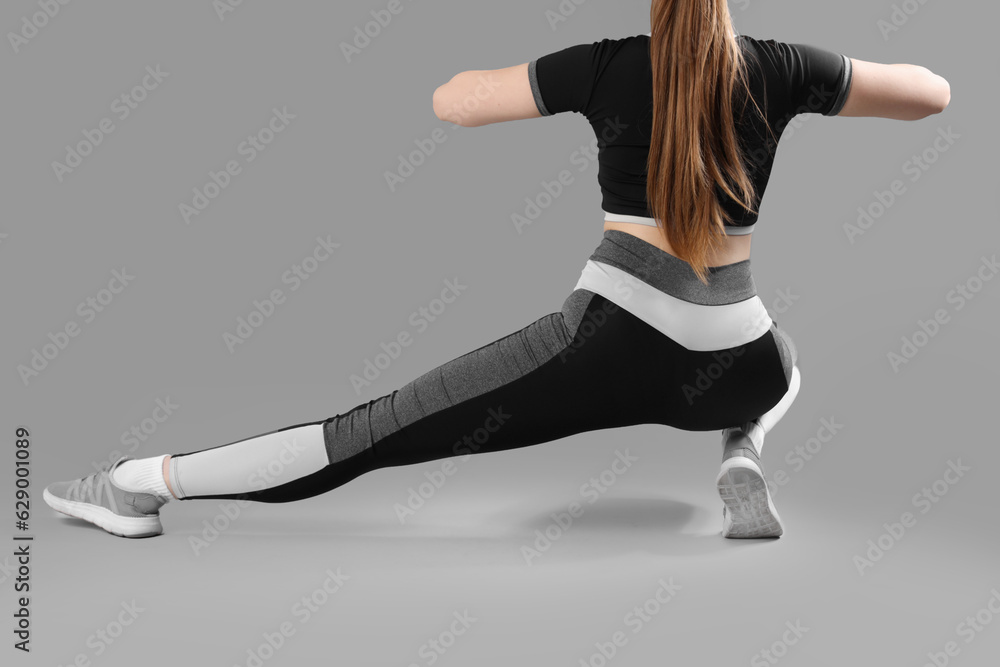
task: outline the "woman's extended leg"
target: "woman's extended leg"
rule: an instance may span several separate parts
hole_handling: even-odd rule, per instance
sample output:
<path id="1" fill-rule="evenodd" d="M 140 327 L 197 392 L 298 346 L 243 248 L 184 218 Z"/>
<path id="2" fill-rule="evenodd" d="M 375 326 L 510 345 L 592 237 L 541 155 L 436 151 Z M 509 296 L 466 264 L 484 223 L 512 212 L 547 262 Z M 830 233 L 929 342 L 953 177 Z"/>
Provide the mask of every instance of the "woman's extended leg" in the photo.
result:
<path id="1" fill-rule="evenodd" d="M 291 426 L 224 445 L 170 456 L 163 472 L 164 456 L 141 459 L 119 459 L 110 469 L 79 480 L 49 485 L 44 499 L 57 511 L 87 519 L 114 533 L 128 537 L 162 533 L 157 510 L 172 497 L 181 499 L 238 498 L 270 503 L 284 503 L 323 494 L 367 472 L 383 467 L 404 465 L 470 453 L 489 452 L 537 444 L 581 432 L 655 420 L 642 402 L 633 402 L 623 381 L 636 371 L 638 349 L 662 336 L 616 305 L 586 290 L 573 290 L 560 309 L 519 330 L 439 366 L 394 391 L 325 420 Z M 646 328 L 640 336 L 634 329 L 640 325 Z"/>
<path id="2" fill-rule="evenodd" d="M 636 319 L 602 297 L 585 290 L 576 290 L 566 299 L 560 312 L 545 316 L 522 329 L 439 366 L 394 391 L 320 422 L 302 424 L 218 447 L 169 457 L 169 478 L 172 490 L 178 499 L 239 498 L 271 503 L 289 502 L 325 493 L 367 472 L 384 467 L 406 465 L 458 455 L 498 451 L 542 443 L 581 432 L 657 420 L 644 402 L 632 402 L 627 395 L 631 387 L 622 384 L 635 370 L 628 358 L 634 355 Z"/>
<path id="3" fill-rule="evenodd" d="M 776 365 L 775 343 L 767 335 L 732 350 L 725 376 L 714 379 L 707 398 L 693 402 L 685 391 L 719 356 L 718 351 L 692 352 L 604 296 L 578 288 L 564 302 L 561 311 L 544 317 L 522 329 L 435 368 L 398 389 L 324 421 L 300 425 L 215 448 L 171 456 L 168 474 L 173 492 L 179 499 L 238 498 L 274 503 L 294 501 L 327 492 L 367 472 L 384 467 L 406 465 L 465 454 L 498 451 L 543 443 L 582 432 L 645 423 L 659 423 L 695 430 L 714 430 L 715 425 L 743 415 L 745 420 L 774 405 L 787 380 Z M 747 378 L 754 378 L 754 395 L 747 393 Z"/>

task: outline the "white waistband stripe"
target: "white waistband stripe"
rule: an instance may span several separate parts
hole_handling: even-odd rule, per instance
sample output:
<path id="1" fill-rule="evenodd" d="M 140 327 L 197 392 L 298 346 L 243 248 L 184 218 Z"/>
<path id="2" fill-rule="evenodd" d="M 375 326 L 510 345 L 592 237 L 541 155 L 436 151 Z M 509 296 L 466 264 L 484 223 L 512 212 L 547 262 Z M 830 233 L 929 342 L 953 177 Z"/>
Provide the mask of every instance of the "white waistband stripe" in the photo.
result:
<path id="1" fill-rule="evenodd" d="M 656 223 L 655 218 L 615 213 L 604 211 L 605 216 L 604 221 L 635 223 L 656 227 Z M 747 235 L 752 233 L 754 229 L 754 224 L 742 227 L 730 226 L 726 226 L 726 235 Z"/>
<path id="2" fill-rule="evenodd" d="M 626 222 L 642 224 L 652 226 L 656 226 L 656 222 L 653 218 L 638 216 L 605 212 L 605 221 Z"/>
<path id="3" fill-rule="evenodd" d="M 626 310 L 689 350 L 698 351 L 711 351 L 736 347 L 753 341 L 768 332 L 772 322 L 761 299 L 757 296 L 731 304 L 711 306 L 691 303 L 669 295 L 617 267 L 588 259 L 575 288 L 597 293 Z"/>

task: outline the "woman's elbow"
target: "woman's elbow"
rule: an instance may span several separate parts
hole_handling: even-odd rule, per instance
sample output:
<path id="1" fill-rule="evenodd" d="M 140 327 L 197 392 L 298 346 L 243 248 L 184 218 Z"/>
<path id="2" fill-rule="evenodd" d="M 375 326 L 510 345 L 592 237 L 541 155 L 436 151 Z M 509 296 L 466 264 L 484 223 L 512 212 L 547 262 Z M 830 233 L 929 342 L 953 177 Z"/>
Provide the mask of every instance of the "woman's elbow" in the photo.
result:
<path id="1" fill-rule="evenodd" d="M 934 94 L 933 94 L 928 115 L 938 114 L 942 112 L 949 106 L 951 99 L 951 91 L 949 82 L 944 78 L 928 70 L 928 74 L 933 78 L 933 86 Z"/>
<path id="2" fill-rule="evenodd" d="M 453 123 L 461 126 L 463 118 L 461 114 L 456 114 L 451 91 L 456 77 L 453 77 L 449 82 L 442 85 L 435 89 L 432 98 L 432 104 L 435 115 L 441 120 Z"/>
<path id="3" fill-rule="evenodd" d="M 448 120 L 446 117 L 447 112 L 446 97 L 447 94 L 445 89 L 448 84 L 445 84 L 436 88 L 433 93 L 432 100 L 433 111 L 437 117 L 442 120 Z"/>
<path id="4" fill-rule="evenodd" d="M 949 106 L 951 99 L 951 91 L 949 82 L 940 76 L 942 84 L 942 91 L 940 101 L 940 108 L 937 113 L 944 111 Z"/>

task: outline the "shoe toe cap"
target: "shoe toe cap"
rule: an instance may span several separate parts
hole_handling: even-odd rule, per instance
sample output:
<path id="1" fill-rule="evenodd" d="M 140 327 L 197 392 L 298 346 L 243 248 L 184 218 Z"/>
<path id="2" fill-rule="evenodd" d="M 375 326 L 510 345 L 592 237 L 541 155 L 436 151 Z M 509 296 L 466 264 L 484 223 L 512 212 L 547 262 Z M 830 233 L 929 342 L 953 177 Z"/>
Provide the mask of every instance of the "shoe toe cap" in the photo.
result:
<path id="1" fill-rule="evenodd" d="M 63 499 L 67 498 L 67 493 L 68 489 L 72 483 L 71 481 L 64 481 L 62 482 L 55 482 L 46 487 L 45 491 L 54 496 Z"/>

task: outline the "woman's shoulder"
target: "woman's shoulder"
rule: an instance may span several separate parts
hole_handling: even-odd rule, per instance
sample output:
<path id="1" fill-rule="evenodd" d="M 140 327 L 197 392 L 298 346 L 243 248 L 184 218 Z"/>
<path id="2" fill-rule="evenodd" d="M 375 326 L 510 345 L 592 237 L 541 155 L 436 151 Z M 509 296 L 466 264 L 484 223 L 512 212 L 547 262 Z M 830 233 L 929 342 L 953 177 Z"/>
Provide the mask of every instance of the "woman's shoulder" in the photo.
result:
<path id="1" fill-rule="evenodd" d="M 598 77 L 609 68 L 619 73 L 625 72 L 644 61 L 648 63 L 649 59 L 649 44 L 650 34 L 641 34 L 611 37 L 605 37 L 592 42 L 569 47 L 584 61 L 588 63 Z"/>

